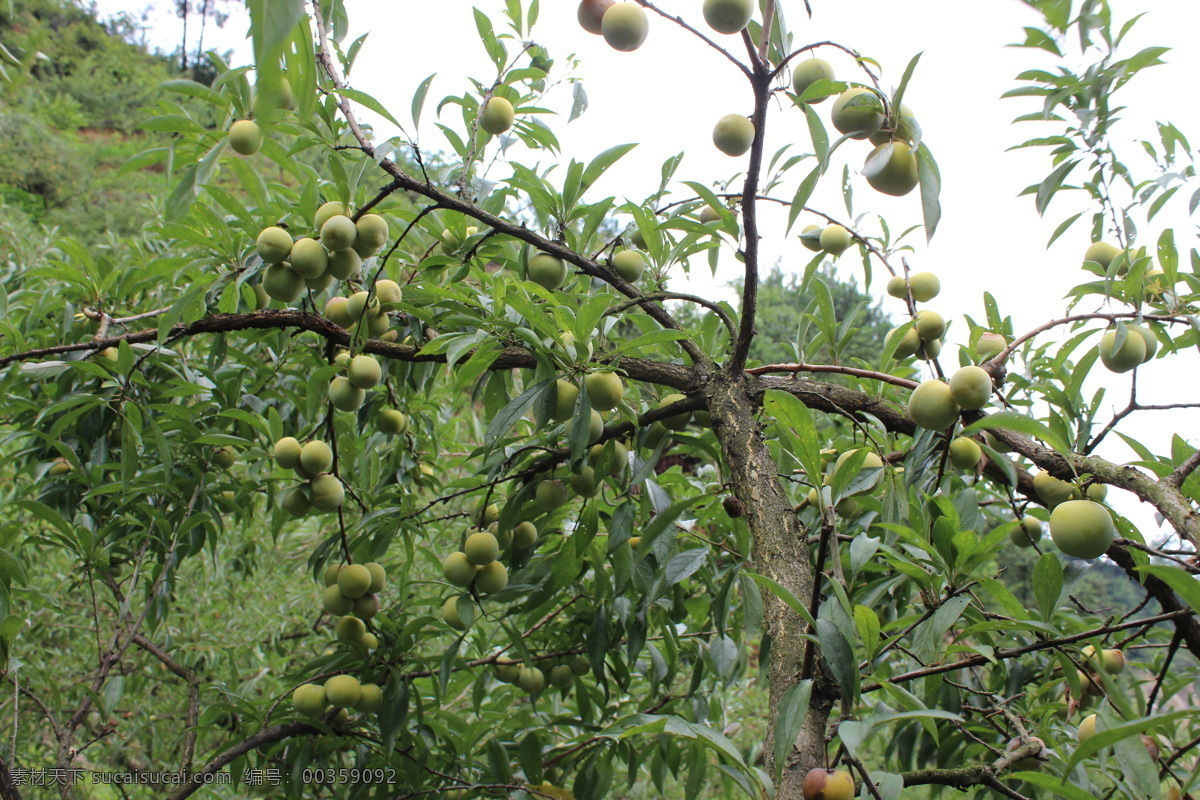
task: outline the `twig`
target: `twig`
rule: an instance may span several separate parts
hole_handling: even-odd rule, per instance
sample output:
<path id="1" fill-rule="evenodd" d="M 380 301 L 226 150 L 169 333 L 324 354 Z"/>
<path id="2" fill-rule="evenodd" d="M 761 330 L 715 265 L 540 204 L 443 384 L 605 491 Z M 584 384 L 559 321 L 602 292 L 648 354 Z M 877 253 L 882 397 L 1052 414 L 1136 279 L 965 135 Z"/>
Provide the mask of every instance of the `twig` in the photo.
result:
<path id="1" fill-rule="evenodd" d="M 168 655 L 164 650 L 140 633 L 134 633 L 133 638 L 134 643 L 155 657 L 169 670 L 187 683 L 187 705 L 185 715 L 181 773 L 190 774 L 192 770 L 199 718 L 199 679 L 194 670 L 183 666 Z"/>
<path id="2" fill-rule="evenodd" d="M 745 370 L 747 374 L 758 375 L 777 373 L 828 373 L 849 375 L 882 382 L 908 389 L 914 389 L 918 386 L 918 382 L 876 371 L 838 365 L 811 364 L 805 363 L 782 363 L 756 367 Z"/>
<path id="3" fill-rule="evenodd" d="M 983 665 L 992 661 L 1004 660 L 1040 650 L 1057 647 L 1129 628 L 1148 625 L 1159 622 L 1194 616 L 1197 612 L 1191 609 L 1183 609 L 1139 620 L 1101 627 L 1053 640 L 1045 640 L 1015 648 L 997 648 L 990 659 L 981 655 L 970 656 L 954 661 L 900 674 L 887 679 L 886 683 L 900 683 L 934 675 Z M 882 688 L 880 683 L 863 686 L 862 693 L 867 693 Z"/>

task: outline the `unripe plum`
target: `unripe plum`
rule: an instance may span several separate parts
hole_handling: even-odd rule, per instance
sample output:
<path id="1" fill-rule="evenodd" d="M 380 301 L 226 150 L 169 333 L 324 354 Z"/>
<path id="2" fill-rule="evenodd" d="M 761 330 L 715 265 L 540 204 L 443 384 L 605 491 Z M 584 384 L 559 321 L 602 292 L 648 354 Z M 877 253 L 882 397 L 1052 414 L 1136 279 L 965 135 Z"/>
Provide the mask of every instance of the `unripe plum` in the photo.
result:
<path id="1" fill-rule="evenodd" d="M 738 33 L 745 29 L 751 18 L 754 6 L 751 0 L 704 0 L 702 11 L 704 18 L 710 28 L 719 33 L 729 35 Z"/>
<path id="2" fill-rule="evenodd" d="M 1100 358 L 1104 365 L 1111 371 L 1118 373 L 1128 372 L 1146 361 L 1146 341 L 1143 336 L 1127 328 L 1124 340 L 1118 348 L 1117 343 L 1118 332 L 1114 330 L 1109 331 L 1102 337 L 1099 348 Z"/>
<path id="3" fill-rule="evenodd" d="M 954 400 L 949 385 L 939 380 L 927 380 L 914 389 L 909 401 L 908 408 L 909 416 L 916 425 L 931 430 L 941 430 L 947 428 L 958 419 L 960 408 Z"/>
<path id="4" fill-rule="evenodd" d="M 327 704 L 326 693 L 324 686 L 313 684 L 305 684 L 296 688 L 292 695 L 293 705 L 297 712 L 312 717 L 318 716 L 324 712 Z"/>
<path id="5" fill-rule="evenodd" d="M 515 117 L 515 110 L 510 101 L 502 97 L 494 96 L 487 100 L 480 116 L 480 127 L 489 134 L 496 135 L 503 133 L 512 127 Z"/>
<path id="6" fill-rule="evenodd" d="M 625 387 L 619 375 L 614 372 L 595 372 L 587 375 L 584 380 L 592 408 L 603 411 L 610 410 L 617 407 L 624 395 Z"/>
<path id="7" fill-rule="evenodd" d="M 366 594 L 371 584 L 372 577 L 369 570 L 362 564 L 345 565 L 339 573 L 337 585 L 343 595 L 352 599 L 356 599 Z"/>
<path id="8" fill-rule="evenodd" d="M 851 87 L 841 94 L 834 102 L 831 114 L 831 120 L 835 128 L 842 134 L 847 134 L 856 139 L 864 139 L 881 128 L 885 122 L 883 105 L 878 95 L 865 87 Z"/>
<path id="9" fill-rule="evenodd" d="M 307 238 L 302 238 L 293 243 L 289 259 L 289 264 L 293 271 L 307 279 L 317 279 L 325 273 L 329 262 L 328 255 L 323 245 L 315 239 Z"/>
<path id="10" fill-rule="evenodd" d="M 1112 543 L 1115 535 L 1115 527 L 1111 516 L 1104 506 L 1088 500 L 1068 500 L 1058 505 L 1050 515 L 1050 532 L 1056 546 L 1065 554 L 1083 559 L 1092 559 L 1104 554 Z"/>
<path id="11" fill-rule="evenodd" d="M 344 675 L 338 675 L 328 679 L 324 686 L 327 700 L 332 705 L 339 708 L 349 708 L 354 706 L 360 701 L 362 693 L 360 682 L 354 676 Z"/>
<path id="12" fill-rule="evenodd" d="M 959 369 L 951 376 L 949 384 L 954 401 L 965 410 L 978 410 L 986 406 L 991 396 L 993 387 L 991 376 L 983 369 L 977 366 L 967 366 Z"/>
<path id="13" fill-rule="evenodd" d="M 244 156 L 251 156 L 257 153 L 261 147 L 263 141 L 263 137 L 260 127 L 252 120 L 238 120 L 232 124 L 228 132 L 228 138 L 230 146 L 237 153 Z"/>
<path id="14" fill-rule="evenodd" d="M 833 67 L 825 60 L 815 57 L 799 61 L 793 71 L 792 80 L 793 92 L 798 96 L 802 95 L 810 86 L 820 80 L 827 80 L 832 81 L 836 79 Z M 827 98 L 821 97 L 806 102 L 814 104 L 822 102 Z"/>
<path id="15" fill-rule="evenodd" d="M 722 117 L 715 125 L 712 136 L 714 145 L 722 152 L 729 156 L 736 157 L 743 155 L 750 149 L 755 137 L 755 125 L 748 117 L 738 114 L 729 114 Z"/>
<path id="16" fill-rule="evenodd" d="M 553 408 L 551 412 L 551 419 L 562 422 L 569 420 L 574 416 L 574 410 L 579 392 L 578 387 L 571 383 L 558 379 L 555 385 L 555 399 Z"/>
<path id="17" fill-rule="evenodd" d="M 299 463 L 309 474 L 316 475 L 326 472 L 333 466 L 333 453 L 328 444 L 319 440 L 314 440 L 305 444 L 301 449 Z"/>
<path id="18" fill-rule="evenodd" d="M 266 268 L 263 275 L 262 284 L 264 291 L 272 298 L 285 303 L 295 302 L 304 294 L 306 287 L 304 278 L 285 264 L 272 264 Z"/>
<path id="19" fill-rule="evenodd" d="M 626 52 L 637 50 L 646 40 L 649 30 L 649 19 L 640 4 L 626 0 L 614 4 L 604 11 L 601 21 L 601 32 L 607 43 L 616 50 Z"/>
<path id="20" fill-rule="evenodd" d="M 340 251 L 350 249 L 356 240 L 357 230 L 350 218 L 342 215 L 336 215 L 329 218 L 321 227 L 321 242 L 329 251 Z"/>
<path id="21" fill-rule="evenodd" d="M 499 543 L 495 535 L 487 531 L 479 531 L 467 537 L 464 546 L 464 551 L 471 563 L 477 566 L 482 566 L 492 563 L 498 558 L 500 550 Z"/>
<path id="22" fill-rule="evenodd" d="M 508 572 L 506 566 L 498 560 L 479 568 L 476 574 L 474 584 L 476 589 L 483 594 L 492 594 L 500 592 L 508 585 Z"/>
<path id="23" fill-rule="evenodd" d="M 279 264 L 286 261 L 293 246 L 292 236 L 284 229 L 276 226 L 272 226 L 262 230 L 256 240 L 256 249 L 261 259 L 268 264 Z"/>
<path id="24" fill-rule="evenodd" d="M 455 552 L 447 556 L 442 563 L 443 576 L 447 581 L 456 586 L 463 587 L 469 586 L 476 576 L 477 568 L 469 559 L 465 553 Z"/>
<path id="25" fill-rule="evenodd" d="M 881 144 L 867 156 L 863 169 L 863 174 L 874 189 L 890 196 L 903 196 L 909 194 L 919 184 L 919 174 L 916 153 L 907 143 L 898 140 Z"/>
<path id="26" fill-rule="evenodd" d="M 333 406 L 339 410 L 348 412 L 357 410 L 365 400 L 365 394 L 364 390 L 356 386 L 345 376 L 336 376 L 331 382 L 328 388 L 328 397 Z"/>
<path id="27" fill-rule="evenodd" d="M 349 380 L 354 386 L 364 390 L 373 388 L 379 384 L 382 379 L 382 369 L 378 361 L 368 355 L 360 354 L 351 360 L 347 374 Z"/>
<path id="28" fill-rule="evenodd" d="M 820 248 L 832 256 L 838 256 L 851 246 L 853 239 L 848 230 L 841 225 L 831 224 L 823 229 L 819 238 Z"/>

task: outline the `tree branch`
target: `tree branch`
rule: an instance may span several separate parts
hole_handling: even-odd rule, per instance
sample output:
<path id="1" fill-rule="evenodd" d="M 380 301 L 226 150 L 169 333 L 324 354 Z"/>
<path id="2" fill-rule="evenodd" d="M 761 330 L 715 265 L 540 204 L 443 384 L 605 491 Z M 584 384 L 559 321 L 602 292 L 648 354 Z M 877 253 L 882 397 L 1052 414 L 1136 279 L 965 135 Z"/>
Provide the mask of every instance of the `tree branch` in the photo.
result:
<path id="1" fill-rule="evenodd" d="M 829 365 L 798 363 L 792 364 L 777 364 L 765 365 L 745 370 L 748 375 L 762 375 L 774 373 L 790 373 L 794 374 L 804 372 L 842 374 L 886 383 L 911 390 L 919 386 L 918 382 L 876 371 L 838 365 Z"/>
<path id="2" fill-rule="evenodd" d="M 759 254 L 759 241 L 756 200 L 762 166 L 768 103 L 770 98 L 770 77 L 763 62 L 756 58 L 752 80 L 755 102 L 752 118 L 754 133 L 741 203 L 742 209 L 744 240 L 743 256 L 744 262 L 744 281 L 742 297 L 740 327 L 728 367 L 730 374 L 737 374 L 743 370 L 754 338 L 757 306 Z"/>
<path id="3" fill-rule="evenodd" d="M 1042 753 L 1044 747 L 1038 743 L 1028 742 L 1012 750 L 1006 752 L 990 764 L 980 764 L 954 769 L 937 769 L 917 770 L 901 774 L 904 787 L 923 785 L 948 786 L 963 789 L 978 785 L 985 784 L 996 788 L 994 781 L 998 775 L 1022 759 L 1035 757 Z"/>
<path id="4" fill-rule="evenodd" d="M 212 759 L 198 771 L 197 776 L 214 774 L 237 758 L 262 746 L 296 736 L 303 735 L 320 734 L 321 730 L 306 722 L 295 721 L 272 726 L 261 730 L 246 739 L 230 747 Z M 183 800 L 207 784 L 194 780 L 188 783 L 181 784 L 167 796 L 166 800 Z"/>
<path id="5" fill-rule="evenodd" d="M 319 2 L 314 0 L 315 14 L 318 30 L 318 60 L 338 94 L 337 104 L 352 134 L 369 156 L 394 179 L 393 184 L 398 188 L 424 196 L 445 209 L 458 212 L 477 220 L 498 232 L 524 242 L 575 267 L 585 274 L 599 279 L 612 286 L 623 295 L 632 298 L 640 296 L 640 292 L 613 272 L 605 269 L 585 256 L 571 250 L 560 242 L 550 240 L 531 231 L 522 225 L 516 225 L 481 209 L 460 197 L 449 194 L 429 184 L 411 177 L 389 158 L 378 158 L 368 136 L 357 120 L 348 100 L 340 92 L 347 87 L 338 72 L 329 53 L 328 42 L 320 15 Z M 681 330 L 677 321 L 660 305 L 648 305 L 645 312 L 666 329 Z M 692 340 L 680 340 L 681 347 L 696 364 L 707 364 L 710 360 Z"/>
<path id="6" fill-rule="evenodd" d="M 0 760 L 0 800 L 22 800 L 22 795 L 17 787 L 6 763 L 1 757 Z"/>
<path id="7" fill-rule="evenodd" d="M 736 329 L 732 320 L 724 309 L 717 303 L 695 295 L 665 291 L 651 293 L 619 303 L 606 311 L 605 316 L 621 312 L 632 306 L 665 299 L 672 299 L 690 302 L 709 309 L 720 318 L 729 332 L 732 340 L 736 337 Z"/>
<path id="8" fill-rule="evenodd" d="M 727 50 L 719 45 L 712 39 L 694 27 L 678 16 L 673 16 L 661 10 L 646 0 L 637 0 L 641 5 L 682 28 L 715 50 L 736 66 L 748 78 L 752 78 L 752 74 L 749 68 L 741 62 Z"/>
<path id="9" fill-rule="evenodd" d="M 1148 625 L 1163 621 L 1177 620 L 1183 617 L 1194 616 L 1197 612 L 1191 609 L 1181 609 L 1143 619 L 1125 622 L 1093 629 L 1057 639 L 1045 640 L 1014 648 L 996 648 L 990 658 L 980 655 L 968 656 L 955 661 L 931 666 L 897 675 L 886 679 L 886 683 L 896 684 L 930 676 L 984 665 L 990 662 L 1009 659 L 1032 652 L 1058 647 L 1121 630 Z M 883 688 L 881 683 L 872 683 L 861 688 L 863 694 Z"/>
<path id="10" fill-rule="evenodd" d="M 317 334 L 336 345 L 349 346 L 352 335 L 319 314 L 289 308 L 262 310 L 244 314 L 215 314 L 190 323 L 178 323 L 168 334 L 168 339 L 244 330 L 299 329 Z M 144 330 L 75 344 L 59 345 L 20 352 L 0 358 L 0 368 L 19 362 L 76 352 L 97 351 L 124 341 L 131 344 L 158 341 L 158 329 Z M 693 370 L 685 366 L 623 357 L 620 362 L 622 368 L 631 379 L 684 389 L 690 388 L 695 378 Z M 364 343 L 363 350 L 382 357 L 403 361 L 445 363 L 445 356 L 440 354 L 421 354 L 419 346 L 395 344 L 373 339 Z M 536 360 L 531 352 L 510 346 L 501 352 L 490 369 L 536 368 Z"/>
<path id="11" fill-rule="evenodd" d="M 191 774 L 198 728 L 199 712 L 199 680 L 195 671 L 179 664 L 157 645 L 140 633 L 135 633 L 132 638 L 135 644 L 158 659 L 166 668 L 186 682 L 188 688 L 181 765 L 181 773 Z"/>

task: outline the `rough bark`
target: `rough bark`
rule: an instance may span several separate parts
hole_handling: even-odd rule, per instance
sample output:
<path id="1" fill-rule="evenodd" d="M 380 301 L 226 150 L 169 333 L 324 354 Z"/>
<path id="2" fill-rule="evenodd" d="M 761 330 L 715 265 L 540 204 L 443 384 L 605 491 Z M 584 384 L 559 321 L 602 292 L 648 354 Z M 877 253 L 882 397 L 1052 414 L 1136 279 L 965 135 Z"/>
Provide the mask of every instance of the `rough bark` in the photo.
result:
<path id="1" fill-rule="evenodd" d="M 799 598 L 810 598 L 816 576 L 802 527 L 778 479 L 776 462 L 768 449 L 756 416 L 757 406 L 745 376 L 714 375 L 705 388 L 714 429 L 722 448 L 727 476 L 737 497 L 741 500 L 753 541 L 753 558 L 755 570 L 789 589 Z M 807 623 L 772 592 L 762 591 L 766 627 L 770 637 L 768 730 L 764 749 L 767 772 L 774 778 L 778 772 L 774 754 L 776 717 L 783 694 L 801 679 L 807 644 L 803 637 Z M 817 670 L 808 714 L 777 785 L 777 800 L 795 800 L 802 797 L 801 784 L 808 770 L 826 763 L 825 736 L 829 713 L 839 693 L 822 670 Z"/>

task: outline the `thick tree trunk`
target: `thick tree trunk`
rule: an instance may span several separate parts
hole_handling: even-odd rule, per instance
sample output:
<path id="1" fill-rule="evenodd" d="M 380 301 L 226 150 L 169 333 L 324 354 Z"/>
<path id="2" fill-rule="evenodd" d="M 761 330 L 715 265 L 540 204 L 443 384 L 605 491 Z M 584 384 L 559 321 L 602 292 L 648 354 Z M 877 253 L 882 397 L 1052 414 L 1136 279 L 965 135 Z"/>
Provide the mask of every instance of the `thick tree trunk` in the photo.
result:
<path id="1" fill-rule="evenodd" d="M 729 481 L 745 510 L 745 519 L 753 536 L 753 569 L 790 590 L 805 603 L 813 594 L 813 566 L 803 530 L 779 481 L 777 467 L 764 439 L 746 378 L 723 375 L 712 377 L 705 388 L 715 432 L 722 448 Z M 786 690 L 801 681 L 807 643 L 803 638 L 807 624 L 771 591 L 762 591 L 766 624 L 770 639 L 768 672 L 770 703 L 765 758 L 768 774 L 777 779 L 777 800 L 797 800 L 802 797 L 801 784 L 808 769 L 826 764 L 825 736 L 829 712 L 838 694 L 819 658 L 813 661 L 820 666 L 815 670 L 811 707 L 781 772 L 775 761 L 775 733 L 780 702 Z"/>

